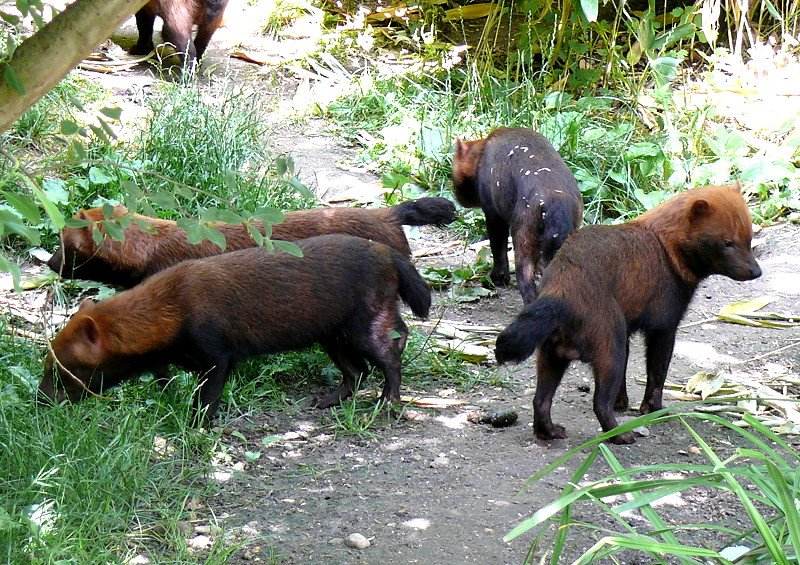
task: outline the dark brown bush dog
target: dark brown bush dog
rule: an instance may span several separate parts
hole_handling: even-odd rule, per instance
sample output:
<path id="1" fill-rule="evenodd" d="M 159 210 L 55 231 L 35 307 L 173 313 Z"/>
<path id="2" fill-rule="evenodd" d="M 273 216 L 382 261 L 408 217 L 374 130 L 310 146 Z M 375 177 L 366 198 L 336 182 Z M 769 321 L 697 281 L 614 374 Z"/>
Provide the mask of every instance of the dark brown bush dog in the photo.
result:
<path id="1" fill-rule="evenodd" d="M 99 246 L 92 238 L 92 226 L 65 229 L 62 233 L 63 246 L 56 251 L 48 262 L 49 267 L 67 278 L 79 278 L 120 285 L 129 288 L 151 275 L 183 260 L 209 256 L 224 253 L 219 247 L 207 240 L 195 245 L 188 242 L 186 231 L 177 226 L 174 221 L 151 218 L 136 214 L 135 217 L 153 226 L 157 233 L 149 233 L 134 222 L 126 228 L 124 242 L 116 241 L 106 236 Z M 427 197 L 384 208 L 332 208 L 287 212 L 284 221 L 272 227 L 272 239 L 294 241 L 325 234 L 340 233 L 377 241 L 392 247 L 409 257 L 411 252 L 402 225 L 445 225 L 453 221 L 456 215 L 453 203 L 441 197 Z M 244 225 L 218 224 L 214 225 L 226 236 L 226 252 L 257 246 Z M 102 208 L 79 211 L 74 218 L 97 222 L 104 220 Z M 128 213 L 124 206 L 116 206 L 113 215 L 118 218 Z"/>
<path id="2" fill-rule="evenodd" d="M 154 50 L 153 34 L 156 15 L 163 19 L 162 40 L 173 45 L 182 64 L 186 61 L 200 61 L 214 33 L 221 24 L 228 0 L 151 0 L 135 14 L 138 33 L 138 41 L 130 50 L 131 54 L 144 55 Z M 195 24 L 199 27 L 196 36 L 192 40 L 192 29 Z"/>
<path id="3" fill-rule="evenodd" d="M 300 241 L 303 257 L 253 248 L 202 259 L 185 261 L 151 277 L 139 285 L 100 302 L 86 301 L 56 336 L 45 362 L 45 373 L 39 387 L 39 399 L 78 401 L 88 390 L 96 393 L 148 371 L 162 378 L 171 363 L 197 372 L 201 381 L 195 404 L 209 421 L 216 412 L 227 376 L 237 363 L 252 356 L 275 353 L 320 343 L 344 376 L 341 388 L 317 401 L 319 407 L 330 406 L 351 395 L 369 360 L 383 371 L 385 379 L 382 398 L 392 403 L 400 400 L 401 356 L 409 333 L 398 312 L 398 295 L 418 317 L 427 317 L 431 302 L 430 291 L 407 257 L 386 245 L 346 235 L 327 235 Z"/>
<path id="4" fill-rule="evenodd" d="M 534 399 L 534 430 L 537 437 L 547 439 L 566 438 L 564 427 L 553 424 L 550 413 L 554 393 L 571 361 L 580 360 L 591 364 L 595 377 L 594 410 L 605 432 L 618 426 L 612 408 L 627 406 L 625 376 L 629 336 L 637 331 L 644 334 L 646 349 L 647 384 L 640 410 L 643 415 L 661 409 L 663 388 L 672 354 L 678 325 L 700 281 L 714 273 L 742 281 L 758 278 L 762 272 L 751 251 L 752 226 L 748 208 L 737 186 L 710 186 L 686 191 L 630 222 L 614 226 L 588 226 L 571 235 L 543 274 L 539 295 L 497 339 L 496 357 L 499 362 L 524 360 L 538 348 L 537 369 L 538 384 Z M 626 432 L 611 438 L 612 442 L 622 444 L 635 442 L 633 432 Z"/>
<path id="5" fill-rule="evenodd" d="M 497 128 L 484 139 L 472 141 L 457 140 L 452 164 L 455 197 L 464 207 L 481 207 L 484 212 L 494 265 L 490 276 L 495 285 L 508 285 L 510 281 L 507 248 L 509 232 L 513 240 L 517 284 L 526 305 L 536 298 L 535 276 L 537 268 L 549 263 L 566 238 L 580 223 L 583 212 L 583 201 L 575 179 L 563 160 L 546 139 L 535 131 L 525 128 Z"/>

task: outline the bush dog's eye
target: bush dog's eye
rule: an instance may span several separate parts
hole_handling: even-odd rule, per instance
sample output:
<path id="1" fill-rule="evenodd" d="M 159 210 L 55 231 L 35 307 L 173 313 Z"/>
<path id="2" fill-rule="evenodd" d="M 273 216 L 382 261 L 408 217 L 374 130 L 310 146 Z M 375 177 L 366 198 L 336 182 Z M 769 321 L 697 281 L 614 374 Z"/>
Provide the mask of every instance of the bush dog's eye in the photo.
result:
<path id="1" fill-rule="evenodd" d="M 733 242 L 730 240 L 724 240 L 724 245 L 729 248 L 734 246 Z"/>

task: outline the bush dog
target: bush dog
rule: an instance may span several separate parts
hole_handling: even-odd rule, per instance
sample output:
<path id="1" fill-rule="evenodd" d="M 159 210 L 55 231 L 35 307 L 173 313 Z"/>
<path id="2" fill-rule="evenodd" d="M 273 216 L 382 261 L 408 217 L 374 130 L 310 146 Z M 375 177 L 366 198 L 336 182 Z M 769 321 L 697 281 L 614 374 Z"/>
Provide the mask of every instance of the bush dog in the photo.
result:
<path id="1" fill-rule="evenodd" d="M 191 62 L 200 60 L 213 34 L 221 24 L 228 0 L 150 0 L 135 15 L 138 32 L 138 41 L 130 50 L 130 54 L 145 55 L 154 50 L 153 33 L 156 15 L 163 19 L 162 40 L 173 45 L 182 64 L 187 60 Z M 192 26 L 197 24 L 198 32 L 192 41 Z"/>
<path id="2" fill-rule="evenodd" d="M 92 226 L 65 229 L 62 233 L 63 245 L 56 251 L 48 262 L 49 267 L 67 278 L 79 278 L 120 285 L 129 289 L 150 275 L 184 260 L 224 253 L 219 247 L 207 240 L 197 244 L 188 243 L 186 232 L 173 221 L 151 218 L 136 214 L 135 217 L 153 226 L 157 233 L 149 233 L 134 222 L 126 228 L 124 242 L 105 237 L 99 246 L 92 239 Z M 444 198 L 427 197 L 390 207 L 374 209 L 356 208 L 333 208 L 288 212 L 283 222 L 272 226 L 272 239 L 295 241 L 323 234 L 342 233 L 373 240 L 389 245 L 407 256 L 412 253 L 401 225 L 446 225 L 456 218 L 454 203 Z M 214 224 L 226 237 L 226 252 L 257 246 L 244 225 Z M 79 211 L 74 218 L 97 222 L 104 220 L 102 207 Z M 129 213 L 124 206 L 116 206 L 113 214 L 117 219 Z"/>
<path id="3" fill-rule="evenodd" d="M 227 376 L 238 362 L 253 356 L 303 348 L 319 342 L 343 374 L 342 387 L 316 401 L 318 407 L 328 407 L 353 394 L 358 379 L 367 369 L 367 359 L 383 371 L 385 380 L 382 397 L 389 402 L 399 402 L 401 358 L 408 332 L 398 312 L 398 295 L 419 318 L 428 316 L 431 300 L 429 288 L 406 256 L 383 244 L 345 235 L 325 235 L 298 242 L 304 257 L 254 248 L 181 263 L 157 274 L 135 287 L 99 302 L 87 300 L 54 339 L 39 389 L 40 399 L 77 401 L 88 391 L 97 392 L 148 371 L 162 378 L 171 363 L 198 372 L 201 380 L 195 404 L 208 422 L 215 414 Z"/>
<path id="4" fill-rule="evenodd" d="M 551 406 L 554 394 L 570 362 L 577 359 L 591 364 L 595 378 L 594 411 L 605 432 L 617 426 L 613 411 L 615 400 L 618 408 L 626 405 L 625 376 L 629 335 L 641 331 L 645 338 L 647 383 L 640 410 L 643 415 L 661 409 L 663 388 L 672 353 L 678 325 L 700 281 L 712 274 L 724 275 L 738 281 L 756 279 L 762 272 L 751 251 L 752 226 L 748 209 L 737 184 L 733 186 L 711 186 L 685 191 L 632 221 L 614 226 L 588 226 L 572 234 L 542 275 L 539 299 L 526 307 L 513 323 L 498 336 L 496 352 L 497 362 L 522 361 L 537 349 L 537 388 L 534 398 L 534 430 L 537 437 L 547 439 L 566 438 L 564 427 L 552 423 Z M 627 444 L 635 442 L 633 432 L 626 432 L 611 438 L 612 443 Z"/>
<path id="5" fill-rule="evenodd" d="M 525 304 L 533 302 L 537 294 L 534 279 L 537 267 L 541 268 L 549 263 L 566 238 L 580 223 L 583 212 L 583 201 L 575 179 L 563 160 L 544 136 L 526 128 L 497 128 L 485 138 L 473 141 L 456 140 L 452 167 L 455 195 L 459 203 L 466 207 L 481 207 L 484 212 L 493 260 L 491 279 L 498 286 L 508 285 L 510 281 L 507 248 L 509 231 L 513 242 L 517 283 Z"/>

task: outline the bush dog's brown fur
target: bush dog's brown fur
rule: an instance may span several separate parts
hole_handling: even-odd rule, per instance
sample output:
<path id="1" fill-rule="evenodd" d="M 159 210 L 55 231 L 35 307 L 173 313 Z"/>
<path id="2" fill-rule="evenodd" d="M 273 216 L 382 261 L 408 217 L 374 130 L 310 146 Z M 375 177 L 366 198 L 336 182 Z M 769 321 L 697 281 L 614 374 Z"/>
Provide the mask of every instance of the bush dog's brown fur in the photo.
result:
<path id="1" fill-rule="evenodd" d="M 186 61 L 200 61 L 213 34 L 221 24 L 228 0 L 151 0 L 135 14 L 138 32 L 138 41 L 130 50 L 131 54 L 145 55 L 154 50 L 153 35 L 154 23 L 157 15 L 163 19 L 162 40 L 173 45 L 182 64 Z M 198 31 L 193 41 L 191 36 L 193 25 L 198 25 Z"/>
<path id="2" fill-rule="evenodd" d="M 431 302 L 430 291 L 407 257 L 385 245 L 346 235 L 325 235 L 297 242 L 304 254 L 299 258 L 283 252 L 270 253 L 259 247 L 202 259 L 186 261 L 155 275 L 134 288 L 97 303 L 87 299 L 56 337 L 46 360 L 44 376 L 39 387 L 40 399 L 79 400 L 87 390 L 98 392 L 147 371 L 163 377 L 170 363 L 198 372 L 201 381 L 195 405 L 204 411 L 206 422 L 215 414 L 226 378 L 237 363 L 249 357 L 301 348 L 320 343 L 344 376 L 341 388 L 317 401 L 318 407 L 328 407 L 351 395 L 360 376 L 367 370 L 367 359 L 383 371 L 385 379 L 382 398 L 392 403 L 400 400 L 401 358 L 408 332 L 398 312 L 398 295 L 418 317 L 427 317 Z M 66 375 L 52 355 L 80 381 Z"/>
<path id="3" fill-rule="evenodd" d="M 537 388 L 534 399 L 534 432 L 540 439 L 566 438 L 564 427 L 553 424 L 550 412 L 554 394 L 570 362 L 577 359 L 592 364 L 595 379 L 594 410 L 605 432 L 617 426 L 612 408 L 626 406 L 625 375 L 629 336 L 638 330 L 644 334 L 646 349 L 647 384 L 640 410 L 644 414 L 661 409 L 663 388 L 673 349 L 677 327 L 700 281 L 711 274 L 720 274 L 739 281 L 752 280 L 762 274 L 751 250 L 752 227 L 748 209 L 737 184 L 733 186 L 710 186 L 686 191 L 632 221 L 621 225 L 585 227 L 571 235 L 543 274 L 539 295 L 497 339 L 496 357 L 499 362 L 524 360 L 539 348 L 537 363 Z M 626 432 L 611 438 L 613 443 L 626 444 L 635 442 L 633 432 Z"/>
<path id="4" fill-rule="evenodd" d="M 63 244 L 48 262 L 50 268 L 68 278 L 81 278 L 119 285 L 129 288 L 137 284 L 146 277 L 186 259 L 205 257 L 222 253 L 221 249 L 208 240 L 195 245 L 188 242 L 186 232 L 173 221 L 151 218 L 135 214 L 135 217 L 153 226 L 158 233 L 149 233 L 135 222 L 126 228 L 124 242 L 116 241 L 106 236 L 99 247 L 92 238 L 92 226 L 65 229 L 62 234 Z M 446 225 L 456 218 L 454 204 L 445 198 L 429 197 L 403 203 L 395 206 L 375 209 L 355 208 L 329 208 L 285 213 L 284 221 L 272 227 L 272 239 L 294 241 L 324 234 L 341 233 L 373 240 L 389 245 L 407 256 L 411 253 L 402 225 Z M 244 225 L 214 224 L 226 237 L 226 252 L 257 246 Z M 79 211 L 74 218 L 97 222 L 104 220 L 102 208 Z M 116 206 L 113 214 L 117 219 L 129 213 L 124 206 Z"/>
<path id="5" fill-rule="evenodd" d="M 455 197 L 465 207 L 481 207 L 484 212 L 493 260 L 491 279 L 497 285 L 508 285 L 510 281 L 507 248 L 509 231 L 513 242 L 517 283 L 525 304 L 530 304 L 536 297 L 537 292 L 534 280 L 537 266 L 541 268 L 549 263 L 566 238 L 580 223 L 583 212 L 583 201 L 575 179 L 563 160 L 546 139 L 535 131 L 525 128 L 497 128 L 484 139 L 472 141 L 457 140 L 452 164 Z"/>

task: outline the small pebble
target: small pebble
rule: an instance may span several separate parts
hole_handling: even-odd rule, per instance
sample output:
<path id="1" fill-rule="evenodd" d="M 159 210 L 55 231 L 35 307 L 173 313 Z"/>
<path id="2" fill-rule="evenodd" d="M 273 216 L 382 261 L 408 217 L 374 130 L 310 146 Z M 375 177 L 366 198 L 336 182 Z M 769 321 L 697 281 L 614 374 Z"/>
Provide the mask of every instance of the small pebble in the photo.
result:
<path id="1" fill-rule="evenodd" d="M 366 537 L 359 533 L 353 533 L 346 538 L 344 543 L 348 547 L 358 549 L 364 549 L 370 547 L 370 541 Z"/>

